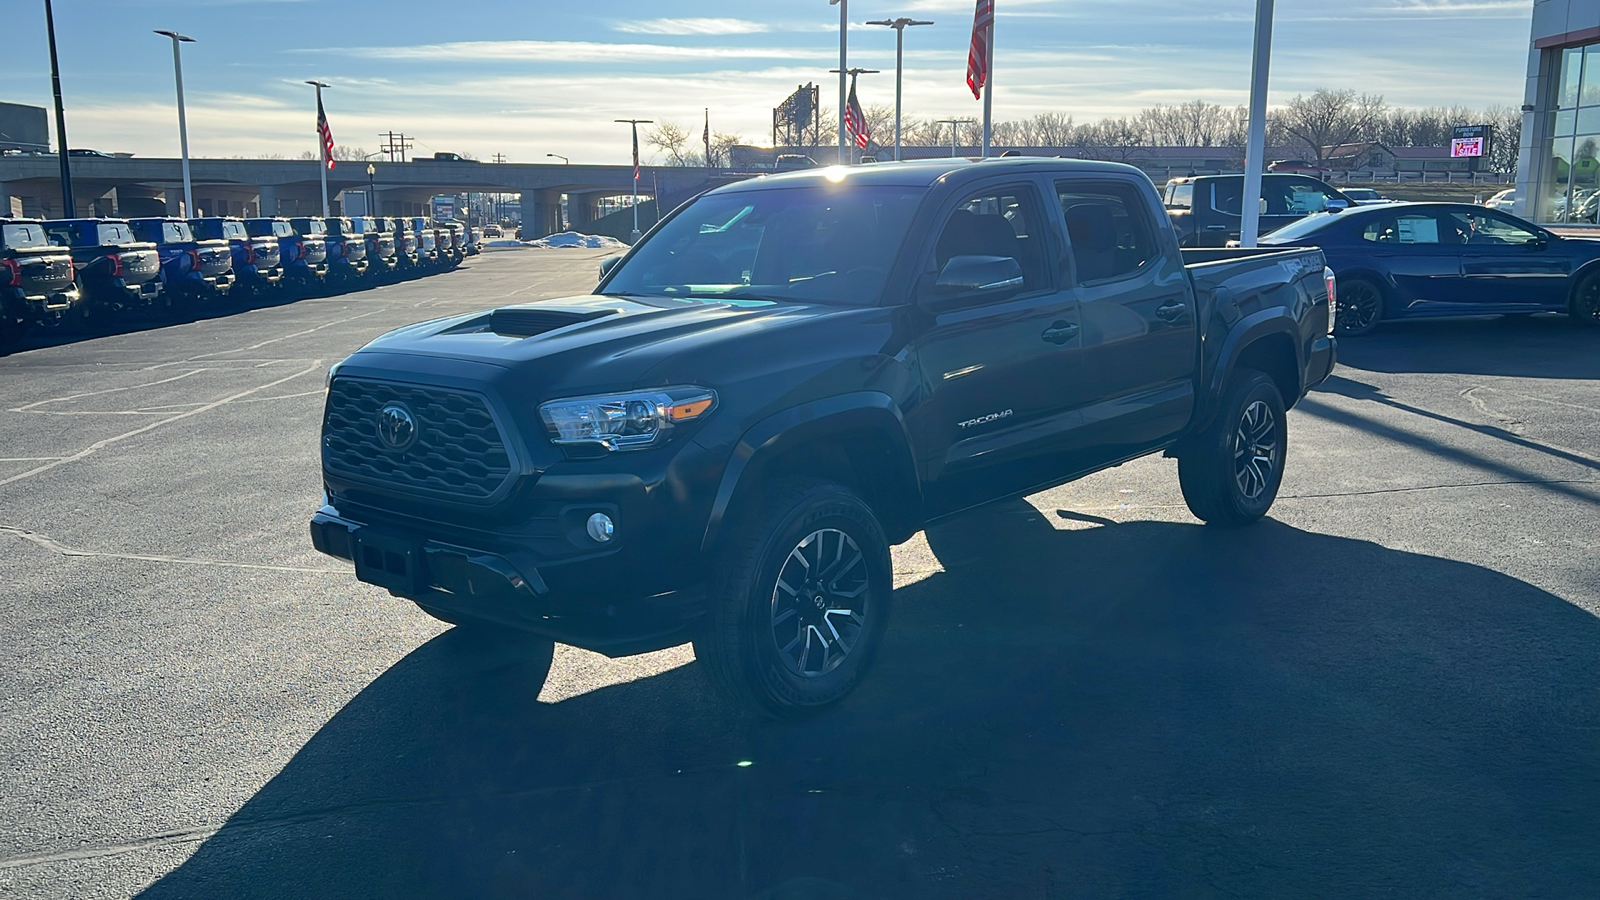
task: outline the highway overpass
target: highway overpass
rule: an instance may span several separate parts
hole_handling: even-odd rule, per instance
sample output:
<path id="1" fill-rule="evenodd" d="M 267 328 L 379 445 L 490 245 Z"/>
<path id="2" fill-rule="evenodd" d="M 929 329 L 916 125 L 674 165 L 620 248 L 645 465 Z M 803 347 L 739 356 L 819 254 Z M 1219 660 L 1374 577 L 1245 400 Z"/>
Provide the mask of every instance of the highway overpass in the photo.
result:
<path id="1" fill-rule="evenodd" d="M 436 194 L 495 193 L 520 196 L 525 231 L 543 235 L 560 229 L 560 201 L 566 194 L 570 227 L 579 230 L 597 217 L 598 199 L 632 193 L 632 166 L 450 162 L 427 159 L 404 162 L 372 161 L 380 213 L 386 215 L 425 215 L 427 200 Z M 192 159 L 191 174 L 196 209 L 207 215 L 320 215 L 319 162 L 307 160 Z M 76 215 L 182 214 L 181 163 L 178 159 L 73 157 L 71 161 Z M 56 156 L 0 156 L 0 213 L 43 218 L 63 218 L 59 180 L 59 162 Z M 642 196 L 660 196 L 667 208 L 725 177 L 714 170 L 682 167 L 642 167 L 638 187 Z M 340 161 L 328 175 L 330 198 L 343 191 L 364 192 L 368 189 L 367 161 Z"/>

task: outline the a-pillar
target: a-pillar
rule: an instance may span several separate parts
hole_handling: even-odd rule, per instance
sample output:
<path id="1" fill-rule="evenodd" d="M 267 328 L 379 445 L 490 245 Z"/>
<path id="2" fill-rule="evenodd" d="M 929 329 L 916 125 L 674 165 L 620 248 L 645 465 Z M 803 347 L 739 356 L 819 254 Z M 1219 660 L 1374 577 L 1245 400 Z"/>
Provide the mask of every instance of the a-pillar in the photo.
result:
<path id="1" fill-rule="evenodd" d="M 278 186 L 273 185 L 261 185 L 259 192 L 259 215 L 263 217 L 277 216 L 279 208 Z"/>

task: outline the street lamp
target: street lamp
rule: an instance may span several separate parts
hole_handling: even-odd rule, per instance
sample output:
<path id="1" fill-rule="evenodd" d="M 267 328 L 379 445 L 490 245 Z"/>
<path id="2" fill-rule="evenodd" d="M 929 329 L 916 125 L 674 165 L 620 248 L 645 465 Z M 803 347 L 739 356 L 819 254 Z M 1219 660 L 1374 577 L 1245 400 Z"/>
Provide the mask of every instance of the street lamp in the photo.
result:
<path id="1" fill-rule="evenodd" d="M 374 165 L 370 161 L 366 168 L 369 179 L 368 206 L 368 216 L 378 216 L 375 188 L 375 176 L 376 170 Z"/>
<path id="2" fill-rule="evenodd" d="M 1257 0 L 1250 104 L 1242 204 L 1240 246 L 1246 248 L 1256 247 L 1259 233 L 1260 205 L 1264 159 L 1265 126 L 1274 0 Z"/>
<path id="3" fill-rule="evenodd" d="M 839 65 L 838 139 L 838 165 L 845 165 L 849 163 L 845 120 L 847 101 L 846 73 L 848 69 L 847 60 L 848 0 L 829 0 L 830 5 L 838 5 L 840 9 L 840 42 Z"/>
<path id="4" fill-rule="evenodd" d="M 65 218 L 74 218 L 76 214 L 72 188 L 68 148 L 58 62 L 51 0 L 44 0 L 48 45 L 51 67 L 51 76 L 56 118 L 61 191 Z"/>
<path id="5" fill-rule="evenodd" d="M 194 216 L 194 208 L 187 137 L 180 48 L 180 43 L 196 41 L 191 38 L 174 31 L 164 30 L 155 30 L 156 34 L 168 37 L 172 40 L 181 154 L 182 175 L 184 191 L 185 217 Z"/>
<path id="6" fill-rule="evenodd" d="M 551 153 L 547 153 L 546 156 L 553 158 L 558 158 L 562 159 L 564 164 L 570 164 L 570 159 L 567 157 L 559 154 Z"/>
<path id="7" fill-rule="evenodd" d="M 938 120 L 934 123 L 940 125 L 949 124 L 951 127 L 951 158 L 956 157 L 956 129 L 959 124 L 972 124 L 975 120 L 968 118 L 961 119 L 952 119 Z"/>
<path id="8" fill-rule="evenodd" d="M 881 20 L 871 21 L 866 24 L 890 27 L 896 31 L 897 52 L 896 57 L 895 146 L 895 161 L 902 161 L 902 90 L 904 29 L 908 27 L 930 25 L 934 22 L 901 17 L 893 20 Z"/>
<path id="9" fill-rule="evenodd" d="M 330 217 L 330 209 L 327 180 L 327 164 L 324 158 L 324 153 L 332 153 L 325 146 L 321 128 L 322 120 L 325 115 L 321 101 L 321 91 L 331 85 L 313 80 L 304 81 L 315 88 L 317 104 L 319 114 L 318 133 L 318 150 L 316 158 L 318 163 L 321 185 L 323 217 Z"/>
<path id="10" fill-rule="evenodd" d="M 631 233 L 631 242 L 636 243 L 640 236 L 638 217 L 638 193 L 639 171 L 638 141 L 637 128 L 638 124 L 653 124 L 653 120 L 618 119 L 613 122 L 630 124 L 632 130 L 634 171 L 633 172 L 633 212 L 634 226 Z"/>

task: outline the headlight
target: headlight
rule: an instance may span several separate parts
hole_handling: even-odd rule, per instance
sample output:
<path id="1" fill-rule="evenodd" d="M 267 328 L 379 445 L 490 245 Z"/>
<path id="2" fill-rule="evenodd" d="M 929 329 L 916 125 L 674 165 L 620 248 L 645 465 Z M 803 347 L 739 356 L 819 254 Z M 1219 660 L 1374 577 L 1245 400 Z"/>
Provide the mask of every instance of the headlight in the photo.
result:
<path id="1" fill-rule="evenodd" d="M 342 363 L 334 363 L 329 369 L 325 377 L 325 392 L 331 389 L 331 383 Z"/>
<path id="2" fill-rule="evenodd" d="M 595 444 L 616 451 L 645 449 L 666 442 L 675 426 L 701 419 L 716 407 L 716 393 L 703 387 L 683 386 L 551 401 L 541 405 L 538 411 L 555 445 Z"/>

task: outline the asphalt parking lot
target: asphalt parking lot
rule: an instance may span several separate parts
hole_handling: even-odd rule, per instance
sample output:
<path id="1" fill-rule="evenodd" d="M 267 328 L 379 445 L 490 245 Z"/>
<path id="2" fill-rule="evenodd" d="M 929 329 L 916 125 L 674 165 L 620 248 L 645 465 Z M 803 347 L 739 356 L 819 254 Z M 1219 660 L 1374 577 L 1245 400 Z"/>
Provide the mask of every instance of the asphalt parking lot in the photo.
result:
<path id="1" fill-rule="evenodd" d="M 1148 897 L 1594 896 L 1600 883 L 1600 379 L 1600 338 L 1555 316 L 1407 323 L 1343 345 L 1337 375 L 1293 414 L 1287 479 L 1271 520 L 1241 532 L 1204 529 L 1185 511 L 1171 460 L 1146 459 L 939 527 L 897 549 L 896 615 L 874 674 L 845 705 L 803 723 L 763 724 L 739 718 L 714 698 L 688 647 L 620 661 L 562 647 L 544 685 L 476 655 L 444 627 L 311 550 L 304 525 L 320 499 L 317 440 L 326 367 L 383 330 L 436 315 L 586 291 L 602 251 L 532 251 L 479 257 L 459 271 L 397 286 L 19 352 L 0 361 L 0 896 L 29 897 Z"/>

